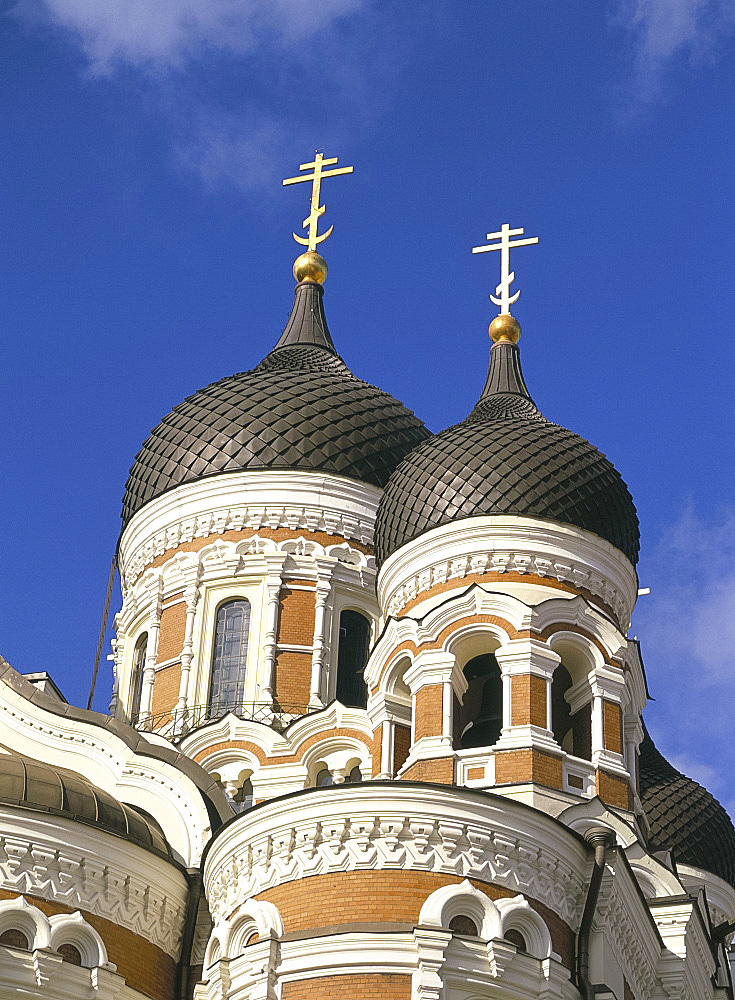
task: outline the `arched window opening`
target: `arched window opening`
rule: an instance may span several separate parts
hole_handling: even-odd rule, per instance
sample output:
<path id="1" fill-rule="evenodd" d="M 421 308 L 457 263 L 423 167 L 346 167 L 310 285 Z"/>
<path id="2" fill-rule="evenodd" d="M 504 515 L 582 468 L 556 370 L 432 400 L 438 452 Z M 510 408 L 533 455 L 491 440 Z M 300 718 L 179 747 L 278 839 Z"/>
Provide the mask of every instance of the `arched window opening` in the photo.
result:
<path id="1" fill-rule="evenodd" d="M 524 937 L 518 930 L 511 928 L 506 931 L 504 935 L 504 939 L 515 946 L 519 951 L 526 952 L 527 948 L 526 942 Z"/>
<path id="2" fill-rule="evenodd" d="M 64 962 L 78 966 L 82 966 L 82 957 L 78 948 L 72 944 L 62 944 L 57 950 L 62 957 Z"/>
<path id="3" fill-rule="evenodd" d="M 30 943 L 25 933 L 17 928 L 10 928 L 0 934 L 0 945 L 26 950 L 30 950 Z"/>
<path id="4" fill-rule="evenodd" d="M 251 608 L 250 602 L 244 598 L 222 604 L 217 612 L 211 682 L 208 703 L 208 712 L 210 717 L 221 715 L 229 711 L 237 711 L 243 705 L 245 689 L 245 675 Z"/>
<path id="5" fill-rule="evenodd" d="M 364 669 L 369 655 L 371 623 L 363 614 L 352 610 L 342 610 L 340 617 L 336 698 L 344 705 L 348 707 L 365 708 L 367 704 L 367 689 L 364 679 Z"/>
<path id="6" fill-rule="evenodd" d="M 458 914 L 449 921 L 448 929 L 454 933 L 473 936 L 478 936 L 479 934 L 477 926 L 474 920 L 470 917 L 464 914 Z"/>
<path id="7" fill-rule="evenodd" d="M 250 778 L 246 778 L 241 785 L 231 800 L 234 808 L 237 813 L 242 813 L 250 809 L 253 804 L 253 786 Z"/>
<path id="8" fill-rule="evenodd" d="M 146 631 L 137 640 L 134 648 L 131 681 L 130 719 L 133 723 L 137 721 L 140 713 L 140 706 L 144 671 L 146 662 L 148 635 Z"/>
<path id="9" fill-rule="evenodd" d="M 554 738 L 561 748 L 570 753 L 572 752 L 572 722 L 571 709 L 565 695 L 572 686 L 572 678 L 568 671 L 562 664 L 558 664 L 553 674 L 551 688 L 552 730 Z"/>
<path id="10" fill-rule="evenodd" d="M 333 776 L 328 768 L 324 767 L 316 774 L 315 785 L 317 787 L 325 787 L 333 785 Z"/>
<path id="11" fill-rule="evenodd" d="M 463 698 L 460 719 L 460 749 L 491 746 L 499 739 L 502 727 L 502 682 L 500 669 L 495 656 L 490 652 L 472 658 L 464 667 L 464 675 L 468 682 L 468 687 Z"/>
<path id="12" fill-rule="evenodd" d="M 552 730 L 555 740 L 566 752 L 583 759 L 591 760 L 591 703 L 586 703 L 573 714 L 566 696 L 573 684 L 572 676 L 562 662 L 556 668 L 553 675 L 551 688 Z"/>
<path id="13" fill-rule="evenodd" d="M 362 772 L 359 765 L 355 765 L 350 771 L 347 777 L 347 783 L 361 783 L 363 780 Z"/>

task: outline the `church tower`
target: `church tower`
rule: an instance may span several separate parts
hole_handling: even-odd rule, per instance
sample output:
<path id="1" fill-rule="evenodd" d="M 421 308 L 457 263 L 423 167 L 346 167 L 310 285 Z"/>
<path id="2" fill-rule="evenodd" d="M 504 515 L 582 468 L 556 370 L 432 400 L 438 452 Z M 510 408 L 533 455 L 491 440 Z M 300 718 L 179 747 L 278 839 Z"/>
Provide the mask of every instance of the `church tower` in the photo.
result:
<path id="1" fill-rule="evenodd" d="M 735 927 L 735 828 L 713 796 L 664 761 L 642 725 L 648 692 L 638 643 L 626 635 L 637 594 L 638 520 L 630 493 L 615 467 L 593 445 L 543 416 L 523 378 L 509 254 L 539 241 L 505 224 L 474 252 L 500 252 L 488 373 L 476 405 L 464 420 L 434 436 L 403 404 L 350 372 L 328 327 L 323 302 L 327 265 L 320 253 L 321 182 L 352 171 L 319 153 L 283 184 L 311 183 L 291 316 L 260 364 L 196 391 L 161 420 L 137 454 L 126 485 L 118 554 L 123 600 L 115 621 L 113 697 L 109 717 L 77 710 L 42 692 L 0 661 L 0 717 L 6 721 L 0 755 L 0 995 L 133 1000 L 480 1000 L 734 1000 L 726 949 Z"/>

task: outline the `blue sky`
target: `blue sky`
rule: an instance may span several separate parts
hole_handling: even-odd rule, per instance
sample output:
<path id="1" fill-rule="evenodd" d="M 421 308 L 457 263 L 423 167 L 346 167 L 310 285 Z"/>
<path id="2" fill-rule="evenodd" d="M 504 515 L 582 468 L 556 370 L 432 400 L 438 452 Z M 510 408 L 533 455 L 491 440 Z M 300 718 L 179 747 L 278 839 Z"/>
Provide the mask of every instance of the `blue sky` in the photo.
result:
<path id="1" fill-rule="evenodd" d="M 72 701 L 86 702 L 109 564 L 119 532 L 120 500 L 129 465 L 147 432 L 172 406 L 203 384 L 256 364 L 276 340 L 291 306 L 292 232 L 307 213 L 305 189 L 280 187 L 317 146 L 356 168 L 353 176 L 325 182 L 326 223 L 336 228 L 324 251 L 330 265 L 325 302 L 336 345 L 356 374 L 396 394 L 436 431 L 464 417 L 483 387 L 497 256 L 471 256 L 470 249 L 506 221 L 541 239 L 515 255 L 525 377 L 544 414 L 594 441 L 619 467 L 635 498 L 642 525 L 641 585 L 653 588 L 640 602 L 631 631 L 640 637 L 652 696 L 646 719 L 663 752 L 735 810 L 735 782 L 730 764 L 735 644 L 735 504 L 733 500 L 733 153 L 735 146 L 735 5 L 732 0 L 413 0 L 324 0 L 318 5 L 271 0 L 0 0 L 0 328 L 3 340 L 4 405 L 0 651 L 20 671 L 48 669 Z M 102 673 L 97 706 L 107 703 L 110 675 Z"/>

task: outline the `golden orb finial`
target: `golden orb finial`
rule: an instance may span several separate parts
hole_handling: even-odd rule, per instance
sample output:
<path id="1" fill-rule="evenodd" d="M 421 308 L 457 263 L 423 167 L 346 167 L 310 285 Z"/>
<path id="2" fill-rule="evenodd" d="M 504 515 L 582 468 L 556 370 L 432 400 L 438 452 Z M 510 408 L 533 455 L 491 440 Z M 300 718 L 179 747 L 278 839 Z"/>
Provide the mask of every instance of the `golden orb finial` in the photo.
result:
<path id="1" fill-rule="evenodd" d="M 489 335 L 494 344 L 501 343 L 509 343 L 516 344 L 520 338 L 521 330 L 520 324 L 513 316 L 508 313 L 501 313 L 493 319 L 488 328 Z"/>
<path id="2" fill-rule="evenodd" d="M 327 263 L 321 255 L 315 251 L 309 250 L 299 256 L 295 261 L 293 267 L 293 274 L 296 281 L 301 282 L 308 281 L 322 285 L 326 278 L 328 271 Z"/>

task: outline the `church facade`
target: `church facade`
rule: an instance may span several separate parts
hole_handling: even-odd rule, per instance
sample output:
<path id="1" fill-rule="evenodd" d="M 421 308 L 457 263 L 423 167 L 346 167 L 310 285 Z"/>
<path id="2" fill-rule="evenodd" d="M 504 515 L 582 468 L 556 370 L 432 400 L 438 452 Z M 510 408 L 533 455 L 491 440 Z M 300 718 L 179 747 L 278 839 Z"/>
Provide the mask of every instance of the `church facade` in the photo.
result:
<path id="1" fill-rule="evenodd" d="M 642 724 L 648 690 L 638 644 L 626 635 L 637 593 L 638 522 L 630 493 L 612 464 L 591 444 L 541 415 L 522 376 L 518 325 L 504 304 L 492 325 L 489 369 L 481 397 L 467 419 L 435 436 L 396 399 L 354 376 L 330 335 L 322 302 L 326 264 L 316 252 L 319 190 L 308 250 L 295 262 L 295 298 L 288 325 L 260 364 L 196 392 L 162 419 L 137 454 L 126 488 L 117 558 L 124 598 L 115 619 L 114 686 L 109 716 L 70 707 L 44 674 L 24 677 L 0 660 L 0 996 L 114 1000 L 335 1000 L 378 997 L 399 1000 L 726 1000 L 734 997 L 726 950 L 735 922 L 735 831 L 722 806 L 660 756 Z"/>

